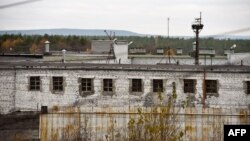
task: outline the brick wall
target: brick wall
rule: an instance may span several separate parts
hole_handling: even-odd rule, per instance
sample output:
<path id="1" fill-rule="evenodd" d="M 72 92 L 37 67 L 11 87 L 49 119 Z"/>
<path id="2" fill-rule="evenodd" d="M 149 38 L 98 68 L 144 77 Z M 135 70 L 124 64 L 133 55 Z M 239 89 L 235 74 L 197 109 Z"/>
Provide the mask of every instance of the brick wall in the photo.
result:
<path id="1" fill-rule="evenodd" d="M 155 104 L 159 102 L 157 93 L 153 93 L 152 82 L 153 79 L 163 79 L 164 83 L 163 84 L 164 88 L 163 95 L 164 99 L 163 102 L 166 102 L 168 97 L 172 92 L 173 88 L 173 81 L 176 85 L 177 99 L 177 104 L 181 105 L 183 103 L 188 101 L 191 105 L 202 106 L 203 86 L 203 82 L 204 74 L 200 72 L 182 72 L 160 71 L 144 71 L 110 70 L 54 70 L 24 69 L 22 70 L 0 70 L 0 98 L 0 105 L 1 113 L 6 113 L 12 111 L 15 107 L 15 110 L 40 110 L 41 105 L 45 105 L 51 108 L 54 106 L 108 106 L 119 107 L 131 105 L 144 106 Z M 210 107 L 248 107 L 250 104 L 250 95 L 245 92 L 246 88 L 244 85 L 245 81 L 250 81 L 250 73 L 233 73 L 227 72 L 223 73 L 219 72 L 206 72 L 206 79 L 213 80 L 217 80 L 218 84 L 218 91 L 217 96 L 207 94 L 206 104 Z M 86 96 L 81 96 L 79 90 L 79 78 L 92 78 L 94 86 L 94 94 Z M 130 79 L 138 78 L 143 80 L 143 92 L 138 95 L 129 94 Z M 62 76 L 64 79 L 64 90 L 59 93 L 53 93 L 52 88 L 52 76 Z M 41 80 L 41 91 L 29 91 L 29 76 L 40 76 Z M 103 96 L 103 79 L 107 78 L 112 79 L 114 84 L 114 90 L 112 95 Z M 195 93 L 184 93 L 183 87 L 184 87 L 183 79 L 195 79 L 197 80 Z"/>

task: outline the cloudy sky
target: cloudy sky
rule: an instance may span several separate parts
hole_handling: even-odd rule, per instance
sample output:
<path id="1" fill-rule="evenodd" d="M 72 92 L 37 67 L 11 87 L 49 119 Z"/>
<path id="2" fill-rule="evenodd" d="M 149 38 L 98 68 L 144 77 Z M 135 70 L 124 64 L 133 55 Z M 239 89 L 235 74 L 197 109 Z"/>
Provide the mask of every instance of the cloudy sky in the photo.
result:
<path id="1" fill-rule="evenodd" d="M 112 29 L 127 30 L 139 33 L 163 35 L 167 35 L 167 18 L 170 17 L 170 36 L 176 35 L 183 36 L 190 36 L 194 35 L 191 25 L 195 18 L 199 16 L 201 10 L 204 25 L 204 29 L 201 31 L 201 35 L 215 35 L 241 29 L 246 29 L 242 32 L 233 35 L 250 35 L 250 0 L 33 0 L 33 2 L 22 4 L 18 4 L 19 2 L 28 1 L 26 0 L 0 0 L 0 30 L 31 29 L 65 28 L 94 29 Z M 16 3 L 15 7 L 10 5 Z"/>

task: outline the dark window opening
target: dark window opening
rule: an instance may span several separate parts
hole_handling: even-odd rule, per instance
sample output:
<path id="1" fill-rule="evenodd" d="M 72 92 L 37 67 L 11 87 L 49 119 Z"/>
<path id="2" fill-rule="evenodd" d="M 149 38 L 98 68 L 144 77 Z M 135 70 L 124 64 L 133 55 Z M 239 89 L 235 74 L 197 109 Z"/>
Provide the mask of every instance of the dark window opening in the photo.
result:
<path id="1" fill-rule="evenodd" d="M 158 79 L 154 79 L 153 82 L 153 92 L 163 92 L 163 80 Z"/>
<path id="2" fill-rule="evenodd" d="M 38 76 L 31 76 L 30 79 L 30 90 L 33 91 L 40 91 L 40 77 Z"/>
<path id="3" fill-rule="evenodd" d="M 132 92 L 142 92 L 142 80 L 140 79 L 132 79 Z"/>
<path id="4" fill-rule="evenodd" d="M 81 90 L 84 92 L 91 92 L 92 90 L 92 79 L 88 78 L 82 78 L 81 81 Z"/>
<path id="5" fill-rule="evenodd" d="M 247 94 L 250 94 L 250 81 L 248 81 L 246 82 L 247 86 Z"/>
<path id="6" fill-rule="evenodd" d="M 53 90 L 56 91 L 63 91 L 63 77 L 53 77 Z"/>
<path id="7" fill-rule="evenodd" d="M 194 93 L 195 91 L 195 80 L 191 79 L 184 79 L 184 93 Z"/>
<path id="8" fill-rule="evenodd" d="M 114 91 L 113 90 L 113 84 L 112 79 L 103 79 L 103 91 L 110 92 Z"/>
<path id="9" fill-rule="evenodd" d="M 206 93 L 217 93 L 217 80 L 205 80 L 206 88 Z"/>

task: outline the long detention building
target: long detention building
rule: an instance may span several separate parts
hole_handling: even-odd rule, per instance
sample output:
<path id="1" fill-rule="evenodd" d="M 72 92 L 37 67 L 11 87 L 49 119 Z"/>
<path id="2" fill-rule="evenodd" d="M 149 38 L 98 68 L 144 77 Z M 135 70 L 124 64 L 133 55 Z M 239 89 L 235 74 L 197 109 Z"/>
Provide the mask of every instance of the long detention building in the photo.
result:
<path id="1" fill-rule="evenodd" d="M 233 66 L 229 65 L 211 66 L 172 65 L 161 64 L 155 65 L 112 64 L 65 63 L 36 63 L 26 62 L 22 63 L 0 63 L 0 113 L 4 114 L 16 111 L 39 111 L 41 106 L 48 106 L 49 109 L 55 106 L 73 106 L 96 107 L 120 107 L 132 105 L 135 106 L 151 106 L 159 103 L 158 94 L 162 92 L 163 98 L 163 102 L 167 102 L 168 96 L 172 94 L 173 86 L 176 86 L 177 100 L 176 106 L 181 106 L 185 103 L 187 106 L 198 107 L 204 106 L 209 107 L 219 107 L 250 108 L 250 66 Z"/>

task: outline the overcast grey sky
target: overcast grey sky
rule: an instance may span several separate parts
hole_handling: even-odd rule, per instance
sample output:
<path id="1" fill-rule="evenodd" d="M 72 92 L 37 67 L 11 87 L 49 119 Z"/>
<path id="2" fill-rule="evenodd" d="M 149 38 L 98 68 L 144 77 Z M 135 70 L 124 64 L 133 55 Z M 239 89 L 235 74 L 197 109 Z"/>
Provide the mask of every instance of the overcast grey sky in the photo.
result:
<path id="1" fill-rule="evenodd" d="M 204 29 L 201 31 L 201 35 L 212 35 L 250 27 L 250 0 L 39 0 L 39 1 L 3 8 L 0 9 L 0 30 L 31 29 L 65 28 L 96 29 L 114 29 L 127 30 L 139 33 L 163 35 L 167 35 L 167 17 L 170 17 L 170 36 L 172 35 L 189 36 L 194 34 L 191 28 L 191 25 L 195 18 L 198 17 L 201 10 L 204 25 Z M 0 0 L 0 6 L 11 4 L 17 2 L 26 1 L 24 0 Z M 238 33 L 237 35 L 250 35 L 249 29 L 247 32 Z"/>

